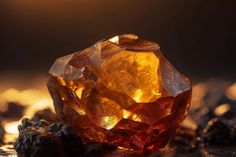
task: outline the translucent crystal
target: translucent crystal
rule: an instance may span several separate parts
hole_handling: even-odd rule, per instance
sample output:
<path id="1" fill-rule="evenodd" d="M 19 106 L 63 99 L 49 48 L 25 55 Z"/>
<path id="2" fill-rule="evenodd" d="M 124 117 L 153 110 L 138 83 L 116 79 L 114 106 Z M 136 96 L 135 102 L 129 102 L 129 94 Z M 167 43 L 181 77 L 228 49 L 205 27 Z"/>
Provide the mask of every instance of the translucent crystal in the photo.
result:
<path id="1" fill-rule="evenodd" d="M 128 34 L 116 36 L 108 40 L 101 41 L 86 49 L 64 57 L 57 59 L 49 71 L 48 88 L 53 99 L 56 112 L 61 118 L 72 125 L 78 134 L 82 136 L 85 142 L 89 140 L 108 143 L 127 148 L 139 150 L 156 150 L 165 146 L 171 138 L 186 116 L 188 112 L 191 93 L 191 85 L 189 80 L 178 72 L 164 57 L 160 50 L 159 44 L 152 42 L 140 39 L 136 35 Z"/>

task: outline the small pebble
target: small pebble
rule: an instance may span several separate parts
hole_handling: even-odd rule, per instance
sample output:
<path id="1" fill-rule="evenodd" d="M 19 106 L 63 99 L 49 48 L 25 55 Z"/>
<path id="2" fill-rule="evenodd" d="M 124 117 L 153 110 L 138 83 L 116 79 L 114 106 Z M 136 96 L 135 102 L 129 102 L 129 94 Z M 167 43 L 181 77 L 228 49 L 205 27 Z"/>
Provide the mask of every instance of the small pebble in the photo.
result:
<path id="1" fill-rule="evenodd" d="M 217 118 L 214 118 L 210 120 L 207 125 L 204 129 L 202 135 L 203 141 L 205 144 L 214 145 L 222 145 L 229 144 L 230 142 L 230 130 L 228 126 L 223 122 Z"/>

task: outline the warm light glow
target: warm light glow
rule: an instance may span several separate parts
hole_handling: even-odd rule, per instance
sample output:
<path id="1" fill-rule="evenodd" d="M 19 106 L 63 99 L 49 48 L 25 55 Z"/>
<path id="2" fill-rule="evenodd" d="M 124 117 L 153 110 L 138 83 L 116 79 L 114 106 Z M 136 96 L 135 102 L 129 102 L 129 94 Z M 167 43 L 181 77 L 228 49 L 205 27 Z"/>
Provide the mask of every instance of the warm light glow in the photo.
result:
<path id="1" fill-rule="evenodd" d="M 32 89 L 22 90 L 22 91 L 12 88 L 10 88 L 0 94 L 0 99 L 1 103 L 8 102 L 17 102 L 23 105 L 31 105 L 43 99 L 51 99 L 49 94 L 46 92 L 38 90 Z"/>
<path id="2" fill-rule="evenodd" d="M 4 141 L 5 143 L 14 142 L 15 140 L 18 136 L 18 125 L 21 124 L 21 120 L 18 121 L 8 122 L 7 121 L 3 123 L 3 126 L 6 132 L 4 139 Z"/>
<path id="3" fill-rule="evenodd" d="M 5 131 L 10 134 L 14 134 L 18 133 L 18 129 L 17 126 L 22 122 L 20 121 L 14 121 L 12 122 L 7 122 L 3 124 Z"/>
<path id="4" fill-rule="evenodd" d="M 76 105 L 72 105 L 71 107 L 77 112 L 80 114 L 78 115 L 86 115 L 86 112 L 80 107 Z"/>
<path id="5" fill-rule="evenodd" d="M 136 102 L 141 102 L 141 99 L 143 94 L 141 89 L 139 89 L 135 91 L 133 98 Z"/>
<path id="6" fill-rule="evenodd" d="M 229 104 L 223 104 L 219 105 L 219 106 L 215 108 L 214 112 L 217 116 L 221 116 L 230 110 L 231 108 Z"/>
<path id="7" fill-rule="evenodd" d="M 197 125 L 188 115 L 185 120 L 183 122 L 183 126 L 187 128 L 192 128 L 190 129 L 196 130 L 197 129 Z"/>
<path id="8" fill-rule="evenodd" d="M 64 79 L 60 77 L 59 79 L 58 77 L 58 79 L 61 84 L 61 85 L 66 86 L 66 83 Z"/>
<path id="9" fill-rule="evenodd" d="M 21 124 L 21 121 L 24 117 L 31 118 L 33 117 L 36 112 L 44 109 L 49 108 L 54 112 L 52 100 L 50 96 L 46 91 L 33 89 L 19 90 L 13 88 L 9 88 L 0 94 L 0 103 L 2 104 L 0 110 L 6 110 L 7 106 L 7 102 L 15 102 L 20 104 L 21 105 L 25 106 L 24 115 L 21 120 L 14 121 L 3 121 L 3 126 L 6 131 L 5 140 L 5 142 L 13 142 L 18 136 L 18 125 Z"/>
<path id="10" fill-rule="evenodd" d="M 141 121 L 140 117 L 136 114 L 132 114 L 134 115 L 131 117 L 131 120 L 140 122 Z"/>
<path id="11" fill-rule="evenodd" d="M 119 37 L 117 36 L 115 36 L 111 38 L 108 40 L 114 43 L 119 44 Z"/>
<path id="12" fill-rule="evenodd" d="M 226 93 L 227 97 L 233 100 L 236 100 L 236 83 L 235 83 L 227 89 Z"/>
<path id="13" fill-rule="evenodd" d="M 120 51 L 104 62 L 101 66 L 101 78 L 102 82 L 106 85 L 108 89 L 124 94 L 128 95 L 130 97 L 138 103 L 148 103 L 156 101 L 157 99 L 161 97 L 161 85 L 159 81 L 159 77 L 158 72 L 160 62 L 158 57 L 154 53 L 150 52 L 141 52 L 137 53 L 130 51 Z"/>
<path id="14" fill-rule="evenodd" d="M 100 125 L 104 128 L 106 128 L 108 130 L 112 129 L 118 122 L 120 120 L 116 117 L 118 116 L 104 116 L 102 119 L 102 121 Z"/>
<path id="15" fill-rule="evenodd" d="M 192 98 L 191 101 L 192 106 L 191 106 L 193 109 L 199 107 L 199 105 L 203 104 L 203 102 L 202 102 L 204 97 L 206 94 L 208 89 L 207 88 L 206 84 L 202 83 L 199 83 L 193 86 Z"/>
<path id="16" fill-rule="evenodd" d="M 117 148 L 118 150 L 129 151 L 135 151 L 132 149 L 119 146 Z"/>
<path id="17" fill-rule="evenodd" d="M 134 114 L 131 112 L 123 109 L 123 118 L 126 119 L 130 119 L 131 120 L 140 122 L 141 121 L 140 117 L 136 114 Z"/>
<path id="18" fill-rule="evenodd" d="M 122 113 L 123 111 L 123 118 L 128 119 L 128 116 L 129 118 L 132 113 L 124 109 L 123 109 Z"/>
<path id="19" fill-rule="evenodd" d="M 83 90 L 84 90 L 84 87 L 80 87 L 76 89 L 75 92 L 78 98 L 81 99 Z"/>

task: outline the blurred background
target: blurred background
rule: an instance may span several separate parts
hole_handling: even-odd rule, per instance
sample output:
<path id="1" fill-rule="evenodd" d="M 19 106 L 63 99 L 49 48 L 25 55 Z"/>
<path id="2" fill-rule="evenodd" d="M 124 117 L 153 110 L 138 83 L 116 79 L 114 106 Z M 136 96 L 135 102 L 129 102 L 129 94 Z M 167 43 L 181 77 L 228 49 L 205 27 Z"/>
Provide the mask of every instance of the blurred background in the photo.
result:
<path id="1" fill-rule="evenodd" d="M 118 0 L 114 1 L 110 0 L 37 0 L 1 0 L 0 3 L 0 72 L 0 78 L 2 78 L 10 73 L 17 73 L 26 76 L 24 73 L 33 75 L 46 74 L 53 61 L 57 58 L 88 47 L 99 40 L 109 38 L 118 34 L 129 33 L 133 33 L 138 35 L 145 39 L 155 41 L 160 44 L 162 50 L 165 55 L 178 70 L 190 77 L 204 79 L 210 77 L 222 77 L 232 79 L 236 78 L 235 52 L 236 34 L 236 0 L 230 0 L 144 0 Z"/>

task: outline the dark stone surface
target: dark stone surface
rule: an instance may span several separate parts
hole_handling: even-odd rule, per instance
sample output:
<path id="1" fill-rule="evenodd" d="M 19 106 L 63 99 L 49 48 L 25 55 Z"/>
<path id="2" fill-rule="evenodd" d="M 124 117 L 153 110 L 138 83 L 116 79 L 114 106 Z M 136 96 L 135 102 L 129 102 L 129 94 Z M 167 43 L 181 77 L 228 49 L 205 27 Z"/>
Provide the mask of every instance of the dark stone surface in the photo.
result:
<path id="1" fill-rule="evenodd" d="M 205 144 L 216 145 L 226 145 L 230 143 L 231 141 L 231 133 L 229 127 L 223 122 L 217 118 L 214 118 L 208 122 L 208 124 L 204 129 L 202 135 L 203 140 Z"/>
<path id="2" fill-rule="evenodd" d="M 5 131 L 2 125 L 1 124 L 0 122 L 0 143 L 4 142 L 3 141 L 3 137 L 4 138 Z"/>
<path id="3" fill-rule="evenodd" d="M 36 112 L 32 119 L 32 120 L 36 122 L 41 120 L 42 119 L 43 119 L 49 122 L 56 122 L 57 120 L 56 115 L 50 110 L 52 109 L 46 109 L 42 110 L 41 110 L 37 112 Z"/>
<path id="4" fill-rule="evenodd" d="M 24 119 L 23 118 L 22 123 L 19 127 L 19 130 L 20 134 L 14 146 L 19 156 L 28 157 L 32 156 L 33 157 L 38 157 L 42 156 L 46 157 L 53 156 L 63 157 L 68 156 L 74 156 L 82 154 L 86 151 L 79 136 L 76 134 L 74 132 L 70 126 L 66 124 L 56 123 L 50 123 L 44 120 L 41 120 L 37 122 L 28 119 Z"/>

